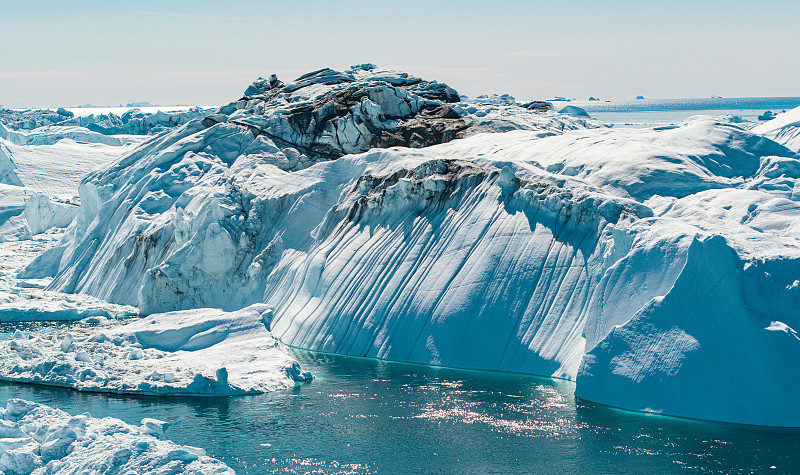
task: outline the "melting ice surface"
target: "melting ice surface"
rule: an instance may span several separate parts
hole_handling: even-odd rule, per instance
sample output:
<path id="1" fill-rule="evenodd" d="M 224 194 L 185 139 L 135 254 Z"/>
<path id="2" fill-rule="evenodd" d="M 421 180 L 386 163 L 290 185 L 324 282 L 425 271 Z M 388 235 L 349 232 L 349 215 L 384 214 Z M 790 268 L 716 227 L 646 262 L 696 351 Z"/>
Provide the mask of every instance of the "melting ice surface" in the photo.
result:
<path id="1" fill-rule="evenodd" d="M 464 102 L 447 86 L 362 64 L 344 72 L 320 69 L 286 85 L 274 77 L 257 80 L 240 98 L 204 118 L 160 118 L 157 127 L 175 127 L 144 142 L 116 134 L 146 132 L 99 117 L 29 131 L 0 128 L 0 219 L 0 306 L 0 321 L 93 319 L 99 326 L 136 311 L 150 316 L 123 327 L 73 339 L 62 330 L 28 338 L 27 329 L 47 333 L 47 326 L 11 322 L 12 339 L 0 343 L 0 369 L 8 379 L 130 395 L 105 398 L 67 391 L 4 386 L 9 394 L 45 402 L 73 414 L 87 410 L 137 424 L 146 415 L 170 421 L 178 444 L 201 445 L 242 472 L 297 471 L 637 472 L 663 472 L 693 468 L 724 473 L 770 470 L 793 472 L 799 431 L 756 429 L 625 413 L 582 402 L 573 396 L 626 408 L 722 421 L 800 427 L 800 379 L 790 364 L 800 360 L 797 311 L 800 306 L 800 107 L 758 126 L 728 117 L 693 117 L 679 124 L 635 130 L 604 127 L 598 122 L 495 99 Z M 480 373 L 298 354 L 321 379 L 297 384 L 300 366 L 271 337 L 312 350 L 447 366 L 547 375 L 574 380 L 575 384 L 500 373 Z M 180 397 L 197 393 L 194 380 L 204 384 L 206 397 L 276 390 L 270 395 L 200 401 Z M 254 386 L 250 370 L 271 369 L 278 383 Z M 49 228 L 70 225 L 59 245 Z M 175 397 L 142 399 L 142 392 Z M 247 360 L 263 349 L 262 361 Z"/>
<path id="2" fill-rule="evenodd" d="M 422 473 L 641 473 L 645 466 L 648 473 L 761 473 L 796 473 L 800 468 L 800 430 L 765 428 L 697 421 L 622 411 L 574 399 L 573 383 L 523 375 L 458 370 L 349 357 L 323 355 L 297 351 L 292 355 L 318 377 L 311 383 L 300 383 L 292 389 L 254 396 L 198 399 L 110 396 L 39 387 L 0 385 L 0 402 L 13 396 L 48 404 L 74 414 L 88 411 L 95 417 L 113 416 L 136 426 L 145 416 L 170 422 L 167 438 L 178 444 L 201 447 L 239 473 Z"/>

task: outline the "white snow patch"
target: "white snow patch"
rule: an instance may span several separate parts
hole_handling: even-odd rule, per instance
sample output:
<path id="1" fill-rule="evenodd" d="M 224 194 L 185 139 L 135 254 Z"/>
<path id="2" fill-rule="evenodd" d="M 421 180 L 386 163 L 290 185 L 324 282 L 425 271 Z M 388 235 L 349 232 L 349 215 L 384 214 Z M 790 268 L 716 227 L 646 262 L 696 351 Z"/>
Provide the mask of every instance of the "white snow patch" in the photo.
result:
<path id="1" fill-rule="evenodd" d="M 18 272 L 43 252 L 55 246 L 64 234 L 63 230 L 51 230 L 25 240 L 19 241 L 0 242 L 0 322 L 47 321 L 68 321 L 83 320 L 87 323 L 99 324 L 109 319 L 122 318 L 138 314 L 136 307 L 113 304 L 89 295 L 81 294 L 68 294 L 44 289 L 50 284 L 51 278 L 31 279 L 19 278 Z"/>
<path id="2" fill-rule="evenodd" d="M 134 426 L 110 417 L 100 419 L 92 417 L 87 413 L 73 416 L 63 411 L 45 405 L 18 399 L 9 399 L 4 408 L 0 408 L 0 473 L 11 475 L 27 475 L 91 473 L 159 473 L 182 474 L 234 474 L 233 470 L 219 460 L 209 457 L 202 448 L 180 445 L 162 438 L 168 423 L 152 419 L 144 419 L 141 426 Z"/>
<path id="3" fill-rule="evenodd" d="M 202 309 L 153 315 L 126 325 L 77 336 L 69 333 L 58 339 L 53 332 L 43 337 L 21 333 L 6 341 L 0 341 L 0 380 L 25 382 L 73 388 L 77 390 L 126 394 L 212 396 L 260 393 L 293 386 L 295 382 L 313 379 L 311 374 L 304 371 L 267 329 L 272 313 L 265 305 L 255 305 L 237 312 L 227 313 L 212 309 Z"/>

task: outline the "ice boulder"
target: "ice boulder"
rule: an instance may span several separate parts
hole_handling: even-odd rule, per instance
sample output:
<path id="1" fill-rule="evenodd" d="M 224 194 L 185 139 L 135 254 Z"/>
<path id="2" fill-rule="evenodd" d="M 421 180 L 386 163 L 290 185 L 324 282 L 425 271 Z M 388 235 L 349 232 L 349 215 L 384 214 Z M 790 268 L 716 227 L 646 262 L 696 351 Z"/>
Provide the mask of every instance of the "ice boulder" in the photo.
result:
<path id="1" fill-rule="evenodd" d="M 233 470 L 219 460 L 209 457 L 203 449 L 174 443 L 163 438 L 163 431 L 168 424 L 152 419 L 146 419 L 138 427 L 110 417 L 99 419 L 88 414 L 72 415 L 52 407 L 19 399 L 9 399 L 0 411 L 0 473 L 17 475 L 40 474 L 98 473 L 234 474 Z"/>

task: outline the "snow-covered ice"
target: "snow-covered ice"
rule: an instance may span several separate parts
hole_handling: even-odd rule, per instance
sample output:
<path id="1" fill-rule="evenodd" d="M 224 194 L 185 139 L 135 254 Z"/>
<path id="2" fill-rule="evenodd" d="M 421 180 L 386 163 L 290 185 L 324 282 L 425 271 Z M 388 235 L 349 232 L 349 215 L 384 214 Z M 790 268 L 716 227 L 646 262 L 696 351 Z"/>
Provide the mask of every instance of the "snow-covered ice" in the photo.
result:
<path id="1" fill-rule="evenodd" d="M 800 160 L 788 141 L 780 143 L 743 126 L 698 116 L 676 126 L 613 130 L 586 118 L 527 109 L 502 96 L 462 102 L 449 87 L 363 64 L 348 71 L 317 70 L 288 85 L 273 77 L 256 81 L 241 98 L 209 116 L 155 137 L 105 169 L 94 172 L 80 185 L 80 213 L 61 244 L 46 252 L 21 274 L 28 279 L 53 277 L 49 290 L 89 294 L 112 302 L 137 306 L 144 314 L 214 306 L 233 311 L 261 302 L 273 308 L 271 331 L 285 343 L 314 350 L 458 367 L 523 372 L 575 379 L 579 397 L 631 409 L 754 424 L 800 426 L 800 408 L 794 402 L 800 378 L 786 363 L 800 360 L 798 309 L 800 305 Z"/>
<path id="2" fill-rule="evenodd" d="M 56 245 L 63 235 L 65 231 L 53 229 L 33 236 L 28 240 L 0 242 L 0 322 L 55 321 L 74 321 L 92 318 L 97 320 L 122 318 L 138 314 L 136 307 L 113 304 L 89 295 L 81 294 L 69 294 L 45 289 L 52 279 L 48 278 L 38 279 L 26 279 L 19 276 L 19 271 L 44 251 Z"/>
<path id="3" fill-rule="evenodd" d="M 0 380 L 33 383 L 71 388 L 75 390 L 123 394 L 213 396 L 261 393 L 293 386 L 295 382 L 313 379 L 268 331 L 273 311 L 261 303 L 230 314 L 212 309 L 201 309 L 152 315 L 125 325 L 85 332 L 81 335 L 49 333 L 43 336 L 32 335 L 18 331 L 10 340 L 0 341 Z"/>
<path id="4" fill-rule="evenodd" d="M 752 131 L 770 138 L 782 144 L 800 154 L 800 106 L 781 114 L 771 120 L 754 127 Z"/>
<path id="5" fill-rule="evenodd" d="M 208 456 L 202 448 L 180 445 L 163 438 L 169 423 L 153 419 L 144 419 L 138 427 L 113 418 L 94 418 L 89 414 L 71 415 L 61 410 L 44 405 L 19 399 L 10 399 L 0 411 L 0 473 L 11 475 L 28 475 L 94 473 L 234 474 L 233 470 L 219 460 Z"/>
<path id="6" fill-rule="evenodd" d="M 141 138 L 131 136 L 128 140 L 120 136 L 110 137 L 79 128 L 54 126 L 27 132 L 8 131 L 0 122 L 0 242 L 29 239 L 33 236 L 53 227 L 67 227 L 77 215 L 77 191 L 80 180 L 91 170 L 115 160 L 141 142 Z"/>

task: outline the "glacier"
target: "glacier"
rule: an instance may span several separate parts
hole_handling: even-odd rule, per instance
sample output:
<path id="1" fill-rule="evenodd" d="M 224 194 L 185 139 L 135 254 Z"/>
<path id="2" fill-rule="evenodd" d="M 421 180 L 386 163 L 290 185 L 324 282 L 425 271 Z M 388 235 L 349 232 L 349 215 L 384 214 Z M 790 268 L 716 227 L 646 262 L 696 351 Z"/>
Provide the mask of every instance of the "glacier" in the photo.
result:
<path id="1" fill-rule="evenodd" d="M 143 419 L 140 426 L 130 425 L 120 420 L 108 417 L 100 419 L 87 414 L 73 415 L 52 407 L 20 399 L 10 399 L 0 411 L 0 473 L 18 475 L 41 474 L 96 473 L 152 473 L 191 474 L 234 474 L 233 470 L 222 462 L 207 455 L 203 449 L 174 443 L 164 438 L 164 432 L 170 425 L 166 422 L 150 418 Z"/>
<path id="2" fill-rule="evenodd" d="M 466 368 L 529 373 L 575 380 L 578 397 L 627 409 L 750 424 L 800 427 L 800 410 L 793 401 L 800 388 L 800 377 L 787 368 L 800 357 L 798 309 L 800 305 L 800 161 L 792 137 L 793 120 L 752 129 L 707 117 L 694 117 L 678 125 L 645 129 L 612 129 L 592 120 L 519 105 L 510 98 L 464 100 L 448 86 L 366 64 L 344 71 L 318 70 L 286 84 L 274 76 L 254 82 L 241 97 L 206 116 L 152 137 L 105 168 L 91 172 L 79 185 L 80 207 L 62 242 L 44 253 L 17 276 L 21 279 L 53 278 L 48 290 L 87 294 L 149 314 L 212 307 L 231 313 L 261 303 L 271 310 L 270 332 L 285 344 L 319 351 Z"/>

